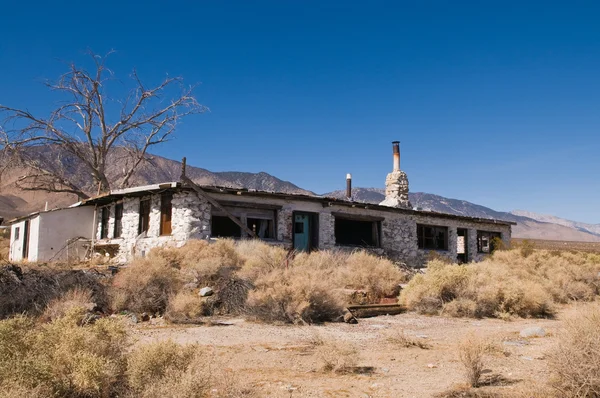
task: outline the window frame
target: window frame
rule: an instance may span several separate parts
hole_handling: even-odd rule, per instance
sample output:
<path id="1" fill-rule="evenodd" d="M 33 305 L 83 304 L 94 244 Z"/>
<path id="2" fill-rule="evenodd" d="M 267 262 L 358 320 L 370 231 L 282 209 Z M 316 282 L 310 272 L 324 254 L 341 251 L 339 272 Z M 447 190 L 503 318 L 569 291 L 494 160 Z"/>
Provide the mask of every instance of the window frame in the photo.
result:
<path id="1" fill-rule="evenodd" d="M 423 224 L 417 223 L 417 245 L 418 249 L 423 250 L 449 251 L 449 227 L 447 226 L 427 224 Z M 444 232 L 443 236 L 444 238 L 442 248 L 435 244 L 437 238 L 437 232 Z M 434 232 L 431 237 L 426 236 L 426 228 L 431 228 Z M 430 241 L 434 242 L 434 244 L 430 246 L 426 246 L 426 241 Z"/>
<path id="2" fill-rule="evenodd" d="M 124 208 L 123 206 L 123 202 L 119 202 L 115 204 L 114 219 L 114 224 L 113 237 L 116 238 L 121 238 L 122 236 L 122 221 Z"/>
<path id="3" fill-rule="evenodd" d="M 138 236 L 145 232 L 147 234 L 149 230 L 150 226 L 151 201 L 151 198 L 143 198 L 145 199 L 140 199 L 139 204 L 139 213 L 138 232 Z"/>
<path id="4" fill-rule="evenodd" d="M 100 239 L 108 239 L 109 237 L 110 212 L 110 206 L 105 206 L 100 209 Z"/>
<path id="5" fill-rule="evenodd" d="M 383 218 L 341 213 L 331 213 L 334 217 L 334 231 L 335 245 L 338 246 L 354 247 L 369 248 L 373 249 L 382 247 L 382 224 Z M 339 242 L 339 236 L 337 227 L 338 225 L 338 220 L 344 222 L 371 223 L 371 236 L 372 244 L 367 244 L 343 243 Z"/>
<path id="6" fill-rule="evenodd" d="M 251 204 L 237 203 L 233 204 L 223 203 L 224 208 L 250 229 L 253 229 L 248 224 L 250 219 L 259 220 L 266 220 L 270 222 L 268 226 L 268 237 L 264 238 L 259 237 L 260 240 L 269 241 L 277 241 L 277 229 L 278 211 L 281 207 L 261 204 L 255 207 Z M 245 239 L 250 236 L 238 226 L 239 230 L 239 236 L 235 235 L 229 236 L 218 236 L 214 234 L 213 222 L 215 217 L 229 218 L 225 213 L 213 207 L 211 211 L 211 237 L 216 238 L 222 238 Z"/>
<path id="7" fill-rule="evenodd" d="M 502 234 L 501 232 L 482 230 L 477 230 L 477 254 L 492 254 L 494 250 L 492 247 L 492 240 L 496 237 L 502 239 Z M 483 235 L 487 235 L 488 247 L 488 251 L 483 251 L 482 246 L 482 241 Z"/>
<path id="8" fill-rule="evenodd" d="M 160 198 L 161 202 L 159 236 L 170 236 L 172 233 L 172 205 L 173 193 L 169 191 L 162 193 Z"/>

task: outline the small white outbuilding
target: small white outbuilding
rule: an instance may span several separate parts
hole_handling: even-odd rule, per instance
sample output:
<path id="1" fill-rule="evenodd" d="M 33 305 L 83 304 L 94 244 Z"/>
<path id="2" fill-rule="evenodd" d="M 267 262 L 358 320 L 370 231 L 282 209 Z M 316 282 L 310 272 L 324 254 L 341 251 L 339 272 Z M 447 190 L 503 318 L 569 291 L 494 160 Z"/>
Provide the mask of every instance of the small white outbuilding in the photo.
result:
<path id="1" fill-rule="evenodd" d="M 73 207 L 38 212 L 23 216 L 10 221 L 11 231 L 9 254 L 9 260 L 13 262 L 24 261 L 34 262 L 39 261 L 66 261 L 83 258 L 89 248 L 89 243 L 94 232 L 94 206 L 71 206 Z"/>

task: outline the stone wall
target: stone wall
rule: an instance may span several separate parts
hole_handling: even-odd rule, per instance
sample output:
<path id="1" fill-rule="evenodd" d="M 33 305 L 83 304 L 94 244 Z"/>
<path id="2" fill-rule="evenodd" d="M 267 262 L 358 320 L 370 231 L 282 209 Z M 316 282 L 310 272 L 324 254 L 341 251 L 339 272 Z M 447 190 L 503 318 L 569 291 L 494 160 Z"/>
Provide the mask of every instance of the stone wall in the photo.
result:
<path id="1" fill-rule="evenodd" d="M 477 252 L 477 231 L 500 232 L 506 245 L 510 245 L 511 232 L 509 225 L 499 224 L 492 222 L 479 222 L 423 212 L 389 211 L 381 209 L 365 209 L 360 206 L 352 207 L 302 200 L 241 196 L 234 198 L 245 206 L 252 207 L 253 203 L 267 204 L 281 207 L 276 212 L 276 240 L 267 241 L 288 248 L 292 248 L 293 240 L 293 211 L 300 211 L 318 214 L 319 232 L 318 241 L 319 249 L 352 251 L 359 247 L 337 245 L 335 239 L 335 217 L 332 213 L 342 213 L 346 216 L 368 216 L 381 219 L 381 244 L 379 248 L 368 248 L 372 252 L 417 267 L 424 265 L 432 253 L 457 261 L 457 228 L 468 229 L 468 261 L 478 261 L 484 258 L 487 254 Z M 160 194 L 149 195 L 151 205 L 149 233 L 138 236 L 139 210 L 140 198 L 125 198 L 123 201 L 122 238 L 113 238 L 114 228 L 114 204 L 111 205 L 109 239 L 98 240 L 98 244 L 107 243 L 116 243 L 121 246 L 116 261 L 124 261 L 136 256 L 145 255 L 153 247 L 169 245 L 180 246 L 190 239 L 209 239 L 211 234 L 211 205 L 191 191 L 182 191 L 174 193 L 172 201 L 172 234 L 167 236 L 159 236 L 160 224 Z M 418 248 L 417 229 L 418 224 L 448 227 L 448 250 L 424 250 Z M 218 200 L 231 200 L 231 195 L 223 194 L 212 194 Z M 97 239 L 100 235 L 100 226 L 98 221 Z M 100 209 L 97 216 L 100 221 L 101 213 Z"/>
<path id="2" fill-rule="evenodd" d="M 148 195 L 143 197 L 123 198 L 122 237 L 114 238 L 115 206 L 116 202 L 106 206 L 110 208 L 108 239 L 100 239 L 101 233 L 101 206 L 97 210 L 96 245 L 119 245 L 119 249 L 115 258 L 115 262 L 125 262 L 136 256 L 145 256 L 153 247 L 170 246 L 181 246 L 189 239 L 207 239 L 210 235 L 210 204 L 203 199 L 198 198 L 193 192 L 181 192 L 173 194 L 172 205 L 172 231 L 170 235 L 160 236 L 161 200 L 161 194 Z M 140 200 L 150 199 L 151 203 L 149 223 L 149 228 L 147 232 L 138 236 Z"/>

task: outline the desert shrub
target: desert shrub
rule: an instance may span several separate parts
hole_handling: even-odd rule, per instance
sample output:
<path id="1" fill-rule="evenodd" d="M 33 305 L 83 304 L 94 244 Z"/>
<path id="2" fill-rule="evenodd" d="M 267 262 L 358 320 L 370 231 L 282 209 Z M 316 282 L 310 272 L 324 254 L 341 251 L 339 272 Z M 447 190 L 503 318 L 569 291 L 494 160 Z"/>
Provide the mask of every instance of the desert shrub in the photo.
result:
<path id="1" fill-rule="evenodd" d="M 403 329 L 399 330 L 394 330 L 388 333 L 387 337 L 387 341 L 396 346 L 402 348 L 410 348 L 414 347 L 424 349 L 428 349 L 429 345 L 425 342 L 417 338 L 414 338 L 407 335 L 406 334 Z"/>
<path id="2" fill-rule="evenodd" d="M 569 397 L 600 397 L 600 304 L 595 304 L 591 306 L 580 307 L 577 313 L 564 321 L 564 329 L 560 332 L 558 345 L 549 357 L 550 361 L 550 367 L 554 374 L 554 387 L 560 392 L 560 396 Z"/>
<path id="3" fill-rule="evenodd" d="M 128 310 L 136 312 L 163 313 L 166 309 L 169 297 L 177 292 L 182 283 L 180 272 L 165 259 L 159 256 L 149 256 L 145 258 L 138 258 L 132 261 L 127 268 L 120 271 L 114 278 L 111 294 L 112 308 L 117 311 Z"/>
<path id="4" fill-rule="evenodd" d="M 345 373 L 350 372 L 355 368 L 359 360 L 359 351 L 352 345 L 348 343 L 340 343 L 332 341 L 325 341 L 324 343 L 317 346 L 316 349 L 316 356 L 321 366 L 321 370 L 327 372 Z"/>
<path id="5" fill-rule="evenodd" d="M 0 233 L 0 263 L 7 262 L 8 262 L 9 258 L 10 238 L 9 236 L 5 236 L 5 234 L 1 232 Z M 0 230 L 0 231 L 4 231 L 5 230 Z"/>
<path id="6" fill-rule="evenodd" d="M 341 283 L 347 288 L 361 289 L 366 290 L 367 294 L 375 299 L 386 297 L 393 297 L 398 295 L 399 291 L 399 284 L 408 280 L 407 275 L 402 270 L 387 259 L 369 254 L 364 251 L 358 251 L 353 253 L 345 259 L 345 263 L 340 270 L 342 279 Z"/>
<path id="7" fill-rule="evenodd" d="M 198 322 L 200 317 L 212 314 L 211 313 L 211 305 L 207 301 L 207 300 L 192 292 L 186 291 L 181 291 L 170 298 L 165 312 L 165 318 L 174 323 L 181 323 Z"/>
<path id="8" fill-rule="evenodd" d="M 95 307 L 95 303 L 93 301 L 93 293 L 90 289 L 76 288 L 68 291 L 60 297 L 55 299 L 50 302 L 41 316 L 41 320 L 46 321 L 52 321 L 63 317 L 70 311 L 75 308 L 84 310 L 85 311 L 93 311 Z"/>
<path id="9" fill-rule="evenodd" d="M 170 341 L 148 344 L 140 347 L 131 353 L 128 358 L 127 379 L 132 395 L 147 398 L 160 398 L 168 396 L 177 398 L 236 397 L 252 396 L 252 390 L 245 387 L 230 375 L 224 372 L 218 372 L 210 366 L 213 360 L 200 345 L 180 345 Z"/>
<path id="10" fill-rule="evenodd" d="M 452 316 L 485 317 L 496 317 L 507 318 L 512 316 L 529 317 L 552 316 L 555 310 L 555 303 L 566 303 L 573 300 L 586 301 L 594 300 L 600 292 L 598 277 L 600 270 L 600 262 L 595 254 L 561 252 L 556 254 L 537 249 L 525 258 L 521 254 L 519 249 L 508 251 L 499 251 L 484 261 L 478 263 L 459 266 L 435 261 L 429 263 L 426 274 L 415 276 L 401 293 L 400 299 L 409 309 L 428 314 L 438 314 L 442 313 Z"/>
<path id="11" fill-rule="evenodd" d="M 464 367 L 465 372 L 465 376 L 469 385 L 473 387 L 478 387 L 484 368 L 484 355 L 487 351 L 488 345 L 485 341 L 473 335 L 469 335 L 459 343 L 458 352 L 460 361 Z"/>
<path id="12" fill-rule="evenodd" d="M 150 259 L 161 259 L 167 264 L 172 267 L 181 269 L 182 276 L 186 279 L 201 283 L 209 283 L 217 279 L 224 274 L 228 274 L 240 267 L 242 261 L 236 250 L 234 241 L 226 239 L 212 243 L 202 240 L 190 240 L 183 246 L 179 248 L 161 248 L 153 249 L 149 254 Z"/>
<path id="13" fill-rule="evenodd" d="M 294 266 L 287 269 L 276 269 L 257 278 L 254 289 L 249 292 L 248 299 L 248 310 L 259 319 L 265 321 L 277 321 L 289 323 L 316 323 L 334 320 L 342 315 L 343 309 L 343 302 L 337 293 L 332 290 L 331 281 L 327 277 L 327 273 L 323 270 Z"/>
<path id="14" fill-rule="evenodd" d="M 124 328 L 117 321 L 103 318 L 92 325 L 79 326 L 77 321 L 81 315 L 78 308 L 73 308 L 64 316 L 40 327 L 36 327 L 31 319 L 21 316 L 11 319 L 0 321 L 0 390 L 25 391 L 42 396 L 81 396 L 98 397 L 114 395 L 123 386 L 122 377 L 125 367 L 125 355 L 128 345 Z"/>
<path id="15" fill-rule="evenodd" d="M 286 249 L 281 247 L 267 244 L 258 240 L 243 240 L 236 243 L 236 250 L 242 262 L 242 266 L 238 274 L 241 278 L 251 281 L 257 280 L 259 275 L 272 271 L 273 269 L 284 268 L 291 262 L 291 257 Z"/>
<path id="16" fill-rule="evenodd" d="M 410 309 L 416 310 L 422 313 L 431 314 L 436 314 L 440 312 L 444 304 L 460 297 L 466 289 L 472 272 L 472 268 L 465 266 L 460 266 L 435 260 L 428 263 L 426 274 L 418 274 L 413 278 L 402 292 L 400 298 L 403 303 Z"/>
<path id="17" fill-rule="evenodd" d="M 182 346 L 171 341 L 167 341 L 144 345 L 133 351 L 127 360 L 127 377 L 129 385 L 134 391 L 142 392 L 148 388 L 153 383 L 160 384 L 162 379 L 169 376 L 172 372 L 180 374 L 186 371 L 196 360 L 201 359 L 201 351 L 197 345 Z M 208 383 L 203 377 L 200 377 L 198 388 L 201 392 L 205 390 Z"/>
<path id="18" fill-rule="evenodd" d="M 254 288 L 254 285 L 248 280 L 233 276 L 227 279 L 223 279 L 218 282 L 216 288 L 216 294 L 212 303 L 211 312 L 219 314 L 241 314 L 246 312 L 247 307 L 246 303 L 250 290 Z"/>
<path id="19" fill-rule="evenodd" d="M 92 301 L 100 309 L 105 311 L 108 307 L 108 298 L 103 274 L 92 271 L 55 269 L 38 267 L 18 267 L 14 265 L 0 266 L 0 315 L 0 319 L 16 314 L 26 313 L 32 315 L 37 315 L 43 312 L 50 302 L 62 296 L 69 291 L 80 289 L 92 291 Z"/>
<path id="20" fill-rule="evenodd" d="M 533 254 L 535 247 L 534 243 L 526 239 L 519 245 L 519 250 L 522 257 L 526 258 Z"/>

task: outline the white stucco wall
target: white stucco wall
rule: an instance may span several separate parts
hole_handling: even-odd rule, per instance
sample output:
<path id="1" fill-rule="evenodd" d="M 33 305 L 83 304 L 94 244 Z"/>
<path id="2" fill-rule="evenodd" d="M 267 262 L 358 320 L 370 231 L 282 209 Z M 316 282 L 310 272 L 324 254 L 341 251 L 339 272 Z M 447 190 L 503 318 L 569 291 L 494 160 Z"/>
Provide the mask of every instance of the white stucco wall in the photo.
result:
<path id="1" fill-rule="evenodd" d="M 11 232 L 9 252 L 9 260 L 14 262 L 25 261 L 37 261 L 38 255 L 39 224 L 40 220 L 39 214 L 28 219 L 20 221 L 11 225 Z M 29 246 L 27 259 L 23 259 L 23 250 L 25 243 L 25 226 L 27 222 L 29 222 L 28 231 L 28 236 Z M 19 228 L 19 238 L 16 240 L 16 229 Z"/>
<path id="2" fill-rule="evenodd" d="M 68 208 L 39 214 L 39 227 L 34 230 L 39 233 L 39 239 L 37 243 L 37 259 L 32 259 L 30 254 L 30 261 L 63 261 L 67 260 L 67 254 L 72 259 L 74 255 L 74 251 L 81 251 L 82 248 L 76 245 L 70 245 L 67 251 L 66 244 L 71 239 L 80 237 L 82 238 L 91 239 L 93 232 L 93 220 L 94 210 L 93 206 L 81 206 L 83 207 Z M 32 239 L 33 237 L 34 228 L 32 228 Z M 80 257 L 86 253 L 80 253 Z"/>

